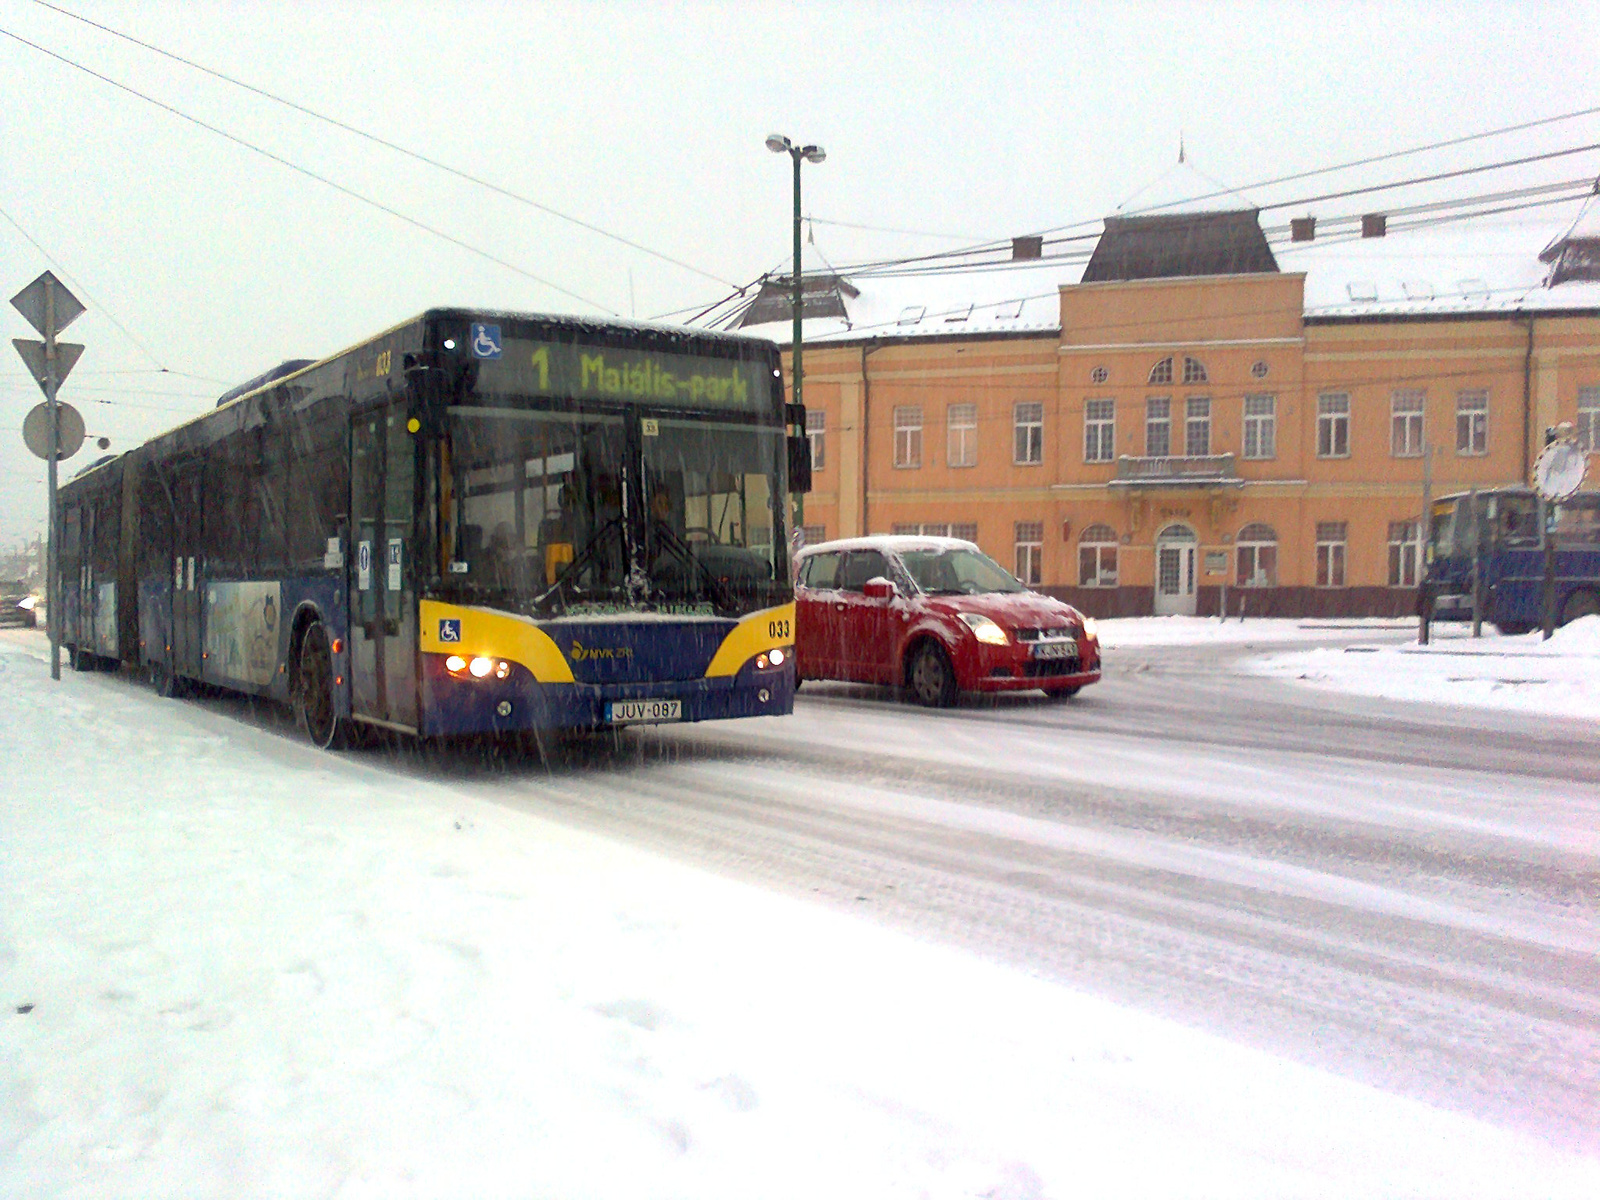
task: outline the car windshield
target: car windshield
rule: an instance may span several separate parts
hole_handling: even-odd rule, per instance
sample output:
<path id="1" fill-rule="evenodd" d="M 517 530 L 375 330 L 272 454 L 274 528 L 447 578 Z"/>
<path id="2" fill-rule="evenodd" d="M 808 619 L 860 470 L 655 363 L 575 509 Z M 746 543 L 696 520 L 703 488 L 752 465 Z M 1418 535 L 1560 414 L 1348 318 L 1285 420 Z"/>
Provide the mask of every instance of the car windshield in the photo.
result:
<path id="1" fill-rule="evenodd" d="M 1025 586 L 996 562 L 974 548 L 957 547 L 948 549 L 936 548 L 918 549 L 901 552 L 900 557 L 912 579 L 922 591 L 931 594 L 960 594 L 1013 593 L 1026 591 Z"/>

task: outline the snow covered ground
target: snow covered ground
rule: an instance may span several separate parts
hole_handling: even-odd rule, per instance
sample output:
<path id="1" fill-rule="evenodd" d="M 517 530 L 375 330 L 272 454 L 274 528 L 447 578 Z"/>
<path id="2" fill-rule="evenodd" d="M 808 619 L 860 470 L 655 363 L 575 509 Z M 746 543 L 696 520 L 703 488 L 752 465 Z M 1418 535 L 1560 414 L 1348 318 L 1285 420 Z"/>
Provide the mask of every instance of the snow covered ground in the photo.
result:
<path id="1" fill-rule="evenodd" d="M 1317 687 L 1400 700 L 1474 706 L 1600 719 L 1600 616 L 1588 616 L 1558 630 L 1546 642 L 1539 633 L 1504 638 L 1486 627 L 1483 638 L 1471 639 L 1465 626 L 1434 625 L 1435 636 L 1427 647 L 1415 644 L 1357 645 L 1347 648 L 1320 648 L 1261 659 L 1245 666 L 1254 673 L 1304 682 Z"/>
<path id="2" fill-rule="evenodd" d="M 1291 643 L 1323 640 L 1343 634 L 1354 636 L 1416 630 L 1416 619 L 1362 618 L 1335 620 L 1264 618 L 1231 619 L 1221 622 L 1216 617 L 1166 616 L 1101 619 L 1097 623 L 1101 644 L 1108 649 L 1140 646 L 1267 643 Z"/>
<path id="3" fill-rule="evenodd" d="M 389 768 L 378 758 L 328 755 L 200 705 L 159 701 L 128 679 L 69 673 L 52 685 L 40 634 L 0 633 L 0 779 L 0 1194 L 23 1196 L 639 1197 L 1584 1196 L 1600 1195 L 1600 1161 L 1114 1005 L 843 915 L 712 876 Z"/>

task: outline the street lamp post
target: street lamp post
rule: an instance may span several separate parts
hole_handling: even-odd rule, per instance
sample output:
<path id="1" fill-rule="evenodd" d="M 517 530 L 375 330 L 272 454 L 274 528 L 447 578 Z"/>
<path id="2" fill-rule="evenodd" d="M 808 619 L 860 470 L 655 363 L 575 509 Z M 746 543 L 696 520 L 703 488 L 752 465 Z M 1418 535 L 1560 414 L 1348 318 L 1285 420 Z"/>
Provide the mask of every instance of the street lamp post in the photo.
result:
<path id="1" fill-rule="evenodd" d="M 792 379 L 792 402 L 798 406 L 803 405 L 802 392 L 802 233 L 801 162 L 822 163 L 826 156 L 824 150 L 816 145 L 798 146 L 785 136 L 773 133 L 768 136 L 765 143 L 770 152 L 790 154 L 793 162 L 793 220 Z M 803 526 L 803 495 L 797 495 L 795 500 L 796 528 Z"/>

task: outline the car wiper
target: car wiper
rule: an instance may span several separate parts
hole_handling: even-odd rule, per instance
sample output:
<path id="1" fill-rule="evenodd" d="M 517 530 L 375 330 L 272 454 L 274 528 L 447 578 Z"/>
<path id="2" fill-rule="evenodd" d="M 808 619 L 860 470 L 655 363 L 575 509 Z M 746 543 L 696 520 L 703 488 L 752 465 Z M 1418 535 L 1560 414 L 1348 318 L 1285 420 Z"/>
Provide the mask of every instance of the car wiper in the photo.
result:
<path id="1" fill-rule="evenodd" d="M 565 593 L 569 580 L 575 580 L 579 571 L 590 564 L 598 555 L 607 535 L 614 530 L 620 530 L 623 518 L 619 515 L 603 524 L 584 546 L 582 550 L 564 568 L 550 587 L 532 599 L 531 607 L 537 610 L 555 597 L 564 613 L 566 608 Z"/>
<path id="2" fill-rule="evenodd" d="M 664 542 L 677 556 L 699 572 L 706 581 L 714 607 L 729 612 L 736 610 L 737 606 L 727 588 L 706 563 L 694 555 L 692 547 L 662 518 L 652 515 L 650 519 L 651 527 L 661 535 Z"/>

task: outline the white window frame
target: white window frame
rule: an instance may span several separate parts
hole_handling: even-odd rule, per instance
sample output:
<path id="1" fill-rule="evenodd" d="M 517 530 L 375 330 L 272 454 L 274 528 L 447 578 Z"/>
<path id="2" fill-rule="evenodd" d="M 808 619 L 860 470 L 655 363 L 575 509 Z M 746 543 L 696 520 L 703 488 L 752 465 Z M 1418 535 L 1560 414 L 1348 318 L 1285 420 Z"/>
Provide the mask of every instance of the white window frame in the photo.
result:
<path id="1" fill-rule="evenodd" d="M 1420 523 L 1414 520 L 1389 522 L 1388 537 L 1388 585 L 1393 588 L 1413 588 L 1417 586 L 1421 546 L 1420 539 Z"/>
<path id="2" fill-rule="evenodd" d="M 1042 465 L 1044 406 L 1042 402 L 1016 402 L 1013 406 L 1014 440 L 1014 465 Z"/>
<path id="3" fill-rule="evenodd" d="M 1166 397 L 1147 397 L 1145 404 L 1146 409 L 1144 457 L 1155 458 L 1171 458 L 1171 396 Z M 1165 444 L 1160 452 L 1155 452 L 1152 434 L 1157 429 L 1161 431 Z"/>
<path id="4" fill-rule="evenodd" d="M 1277 585 L 1278 540 L 1274 528 L 1258 521 L 1241 528 L 1236 540 L 1236 587 L 1272 587 Z M 1270 551 L 1270 563 L 1263 568 L 1264 551 Z"/>
<path id="5" fill-rule="evenodd" d="M 947 466 L 954 468 L 966 468 L 975 467 L 977 463 L 977 404 L 968 402 L 947 405 Z"/>
<path id="6" fill-rule="evenodd" d="M 1421 457 L 1423 450 L 1426 393 L 1420 389 L 1398 389 L 1391 394 L 1391 456 L 1397 458 Z"/>
<path id="7" fill-rule="evenodd" d="M 1111 398 L 1094 398 L 1085 401 L 1085 428 L 1084 459 L 1085 463 L 1108 463 L 1115 460 L 1115 400 Z"/>
<path id="8" fill-rule="evenodd" d="M 1039 586 L 1042 576 L 1043 521 L 1014 522 L 1014 537 L 1016 576 L 1021 582 L 1030 587 Z"/>
<path id="9" fill-rule="evenodd" d="M 1114 588 L 1119 586 L 1119 555 L 1120 545 L 1115 530 L 1105 524 L 1097 524 L 1087 528 L 1080 537 L 1078 561 L 1080 586 L 1087 588 Z M 1091 556 L 1093 571 L 1085 571 L 1085 555 Z"/>
<path id="10" fill-rule="evenodd" d="M 1207 397 L 1187 397 L 1185 403 L 1185 457 L 1208 457 L 1211 452 L 1211 399 Z"/>
<path id="11" fill-rule="evenodd" d="M 808 409 L 806 413 L 806 433 L 811 447 L 811 459 L 813 470 L 822 470 L 826 462 L 826 412 L 819 409 Z"/>
<path id="12" fill-rule="evenodd" d="M 1487 423 L 1489 404 L 1489 394 L 1486 388 L 1459 390 L 1456 401 L 1456 429 L 1457 455 L 1474 457 L 1487 455 Z"/>
<path id="13" fill-rule="evenodd" d="M 894 429 L 894 465 L 896 469 L 919 469 L 922 464 L 923 409 L 920 405 L 895 406 L 893 411 Z"/>
<path id="14" fill-rule="evenodd" d="M 950 536 L 958 539 L 976 543 L 978 532 L 977 522 L 953 522 L 950 526 Z"/>
<path id="15" fill-rule="evenodd" d="M 1319 393 L 1318 400 L 1317 433 L 1317 458 L 1350 458 L 1350 394 L 1341 392 Z"/>
<path id="16" fill-rule="evenodd" d="M 1577 418 L 1575 424 L 1576 443 L 1585 454 L 1600 454 L 1600 386 L 1588 386 L 1578 388 L 1577 407 Z"/>
<path id="17" fill-rule="evenodd" d="M 1200 384 L 1209 382 L 1207 369 L 1201 361 L 1190 356 L 1185 356 L 1183 363 L 1183 374 L 1182 381 L 1184 385 Z"/>
<path id="18" fill-rule="evenodd" d="M 1343 521 L 1317 522 L 1316 531 L 1316 587 L 1323 589 L 1337 589 L 1347 586 L 1348 532 L 1348 523 Z"/>
<path id="19" fill-rule="evenodd" d="M 1243 458 L 1251 460 L 1268 460 L 1275 459 L 1276 407 L 1274 394 L 1247 394 L 1243 401 Z M 1258 411 L 1252 412 L 1252 404 Z"/>
<path id="20" fill-rule="evenodd" d="M 1173 383 L 1173 358 L 1169 356 L 1153 365 L 1147 378 L 1147 384 L 1151 386 L 1166 385 Z"/>

